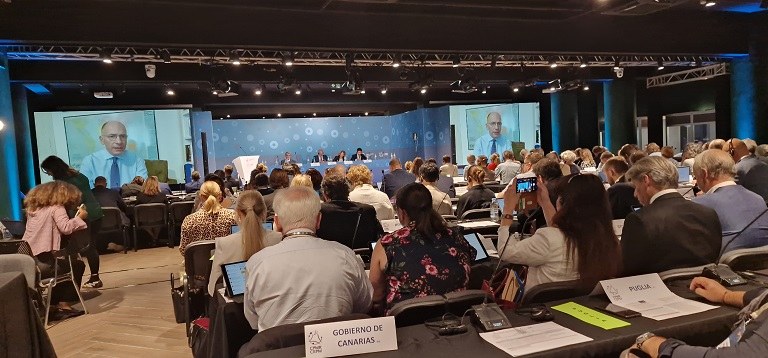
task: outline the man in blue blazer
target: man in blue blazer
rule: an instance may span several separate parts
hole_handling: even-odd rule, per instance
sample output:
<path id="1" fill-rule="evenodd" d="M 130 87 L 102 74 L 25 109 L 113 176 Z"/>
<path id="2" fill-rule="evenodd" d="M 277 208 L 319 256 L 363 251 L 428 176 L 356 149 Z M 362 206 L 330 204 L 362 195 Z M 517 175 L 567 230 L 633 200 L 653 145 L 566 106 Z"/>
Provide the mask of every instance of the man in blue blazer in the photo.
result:
<path id="1" fill-rule="evenodd" d="M 749 152 L 747 145 L 743 141 L 734 138 L 728 141 L 727 146 L 730 153 L 736 165 L 736 183 L 756 193 L 762 197 L 764 201 L 768 202 L 768 165 Z"/>
<path id="2" fill-rule="evenodd" d="M 390 172 L 384 175 L 382 183 L 382 189 L 391 199 L 399 189 L 408 184 L 416 182 L 416 176 L 403 170 L 401 163 L 397 158 L 390 159 L 389 166 Z"/>

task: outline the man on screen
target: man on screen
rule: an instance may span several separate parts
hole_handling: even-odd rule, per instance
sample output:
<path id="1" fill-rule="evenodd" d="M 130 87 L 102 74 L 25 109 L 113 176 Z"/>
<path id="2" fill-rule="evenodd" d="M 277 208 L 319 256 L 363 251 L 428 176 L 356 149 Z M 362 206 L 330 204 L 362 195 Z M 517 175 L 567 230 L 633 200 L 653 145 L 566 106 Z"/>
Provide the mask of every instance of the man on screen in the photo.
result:
<path id="1" fill-rule="evenodd" d="M 483 135 L 476 140 L 474 148 L 474 153 L 476 156 L 483 155 L 490 157 L 491 154 L 496 153 L 502 153 L 506 150 L 512 150 L 510 141 L 502 135 L 502 121 L 501 114 L 497 112 L 491 112 L 487 115 L 486 124 L 486 129 L 488 130 L 488 134 Z"/>
<path id="2" fill-rule="evenodd" d="M 120 186 L 131 182 L 135 176 L 147 177 L 148 175 L 144 160 L 138 157 L 134 154 L 126 150 L 128 138 L 125 125 L 117 121 L 108 121 L 103 124 L 101 128 L 100 142 L 104 145 L 104 150 L 100 150 L 85 157 L 80 167 L 80 172 L 89 178 L 91 186 L 93 186 L 95 177 L 104 176 L 107 180 L 107 184 L 109 188 L 120 188 Z"/>

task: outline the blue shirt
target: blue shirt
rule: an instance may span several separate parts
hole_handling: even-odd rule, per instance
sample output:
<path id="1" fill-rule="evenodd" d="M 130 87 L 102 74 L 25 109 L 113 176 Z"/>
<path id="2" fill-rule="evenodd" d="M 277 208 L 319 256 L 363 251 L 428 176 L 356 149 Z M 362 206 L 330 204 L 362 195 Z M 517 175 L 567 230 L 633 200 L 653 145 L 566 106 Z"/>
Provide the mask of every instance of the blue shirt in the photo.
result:
<path id="1" fill-rule="evenodd" d="M 483 155 L 489 157 L 494 152 L 491 152 L 492 142 L 493 138 L 487 133 L 480 137 L 476 140 L 473 152 L 476 156 Z M 506 150 L 512 151 L 511 142 L 503 136 L 498 136 L 500 137 L 495 138 L 496 149 L 495 153 L 502 154 Z"/>
<path id="2" fill-rule="evenodd" d="M 766 205 L 761 196 L 752 192 L 740 185 L 732 185 L 718 188 L 712 193 L 691 199 L 694 202 L 712 208 L 717 212 L 722 228 L 723 246 L 733 238 L 735 234 L 742 230 L 761 213 L 766 209 Z M 748 228 L 723 250 L 725 252 L 741 248 L 750 248 L 768 245 L 768 212 L 759 218 Z"/>
<path id="3" fill-rule="evenodd" d="M 117 160 L 120 176 L 120 183 L 114 185 L 111 181 L 110 175 L 113 157 L 106 149 L 102 149 L 85 157 L 82 162 L 79 171 L 89 179 L 90 186 L 93 187 L 94 179 L 99 176 L 104 176 L 107 180 L 107 188 L 119 187 L 132 181 L 134 177 L 139 176 L 146 178 L 148 175 L 144 160 L 136 157 L 136 155 L 128 151 L 124 151 L 121 155 L 117 156 Z"/>

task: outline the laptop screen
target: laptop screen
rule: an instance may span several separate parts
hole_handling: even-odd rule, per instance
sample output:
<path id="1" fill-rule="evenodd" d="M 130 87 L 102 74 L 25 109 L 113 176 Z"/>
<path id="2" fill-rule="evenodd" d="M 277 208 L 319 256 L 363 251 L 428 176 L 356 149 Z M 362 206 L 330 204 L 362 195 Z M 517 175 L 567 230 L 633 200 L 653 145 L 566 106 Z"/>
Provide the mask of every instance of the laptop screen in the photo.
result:
<path id="1" fill-rule="evenodd" d="M 24 235 L 25 229 L 25 225 L 22 221 L 6 220 L 0 220 L 2 223 L 11 234 L 15 238 L 20 238 Z"/>
<path id="2" fill-rule="evenodd" d="M 682 167 L 677 167 L 679 179 L 678 180 L 679 183 L 685 183 L 690 181 L 690 167 L 686 166 L 680 166 Z"/>
<path id="3" fill-rule="evenodd" d="M 472 233 L 468 234 L 463 235 L 467 241 L 476 251 L 476 255 L 474 259 L 475 263 L 482 261 L 488 258 L 489 256 L 487 252 L 477 236 L 477 233 Z"/>
<path id="4" fill-rule="evenodd" d="M 272 231 L 273 229 L 273 222 L 264 222 L 262 225 L 264 229 L 268 231 Z"/>
<path id="5" fill-rule="evenodd" d="M 226 285 L 227 294 L 231 297 L 235 297 L 244 294 L 246 277 L 246 261 L 236 262 L 222 265 L 222 271 Z"/>
<path id="6" fill-rule="evenodd" d="M 240 231 L 240 229 L 238 225 L 232 225 L 231 228 L 231 234 L 232 234 L 236 233 Z"/>

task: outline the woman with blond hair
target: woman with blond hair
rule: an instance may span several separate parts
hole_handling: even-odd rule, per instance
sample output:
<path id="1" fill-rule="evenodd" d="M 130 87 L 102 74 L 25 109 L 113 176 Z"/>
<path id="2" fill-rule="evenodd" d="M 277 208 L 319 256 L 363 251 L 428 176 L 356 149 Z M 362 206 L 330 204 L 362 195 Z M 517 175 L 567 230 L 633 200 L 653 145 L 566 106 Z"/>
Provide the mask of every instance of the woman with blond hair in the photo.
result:
<path id="1" fill-rule="evenodd" d="M 71 234 L 76 231 L 84 230 L 88 227 L 85 221 L 88 215 L 84 205 L 76 206 L 81 202 L 81 192 L 74 185 L 61 181 L 54 181 L 39 185 L 30 191 L 24 201 L 27 220 L 23 240 L 28 242 L 41 272 L 42 278 L 47 278 L 53 275 L 54 265 L 58 265 L 60 270 L 69 270 L 68 261 L 61 259 L 56 259 L 55 253 L 61 249 L 61 236 Z M 76 316 L 84 312 L 72 309 L 69 302 L 78 301 L 78 297 L 72 285 L 56 285 L 53 290 L 50 303 L 57 305 L 57 310 L 51 314 L 54 320 Z M 84 264 L 78 260 L 73 260 L 75 283 L 79 288 L 84 271 Z M 77 207 L 77 213 L 73 218 L 69 218 L 66 210 L 73 210 Z"/>
<path id="2" fill-rule="evenodd" d="M 585 170 L 589 168 L 591 168 L 595 169 L 596 165 L 592 153 L 588 148 L 584 148 L 579 151 L 579 154 L 581 161 L 579 165 L 581 170 Z"/>
<path id="3" fill-rule="evenodd" d="M 312 180 L 310 176 L 305 174 L 296 174 L 298 175 L 294 175 L 293 179 L 291 180 L 290 187 L 299 186 L 306 186 L 312 188 L 313 188 L 313 184 Z"/>
<path id="4" fill-rule="evenodd" d="M 257 190 L 246 190 L 239 195 L 235 211 L 237 224 L 240 230 L 230 235 L 216 239 L 214 255 L 208 288 L 209 294 L 213 297 L 217 281 L 222 277 L 221 265 L 239 261 L 247 261 L 251 256 L 265 247 L 274 245 L 280 242 L 282 238 L 282 233 L 264 229 L 263 224 L 266 220 L 267 214 L 267 209 L 262 196 Z"/>
<path id="5" fill-rule="evenodd" d="M 489 189 L 482 184 L 486 181 L 485 174 L 485 168 L 478 166 L 472 166 L 467 170 L 468 184 L 467 183 L 468 191 L 459 198 L 456 210 L 456 216 L 460 218 L 463 213 L 468 210 L 477 209 L 489 208 L 492 199 L 495 198 L 495 194 Z"/>
<path id="6" fill-rule="evenodd" d="M 385 220 L 394 219 L 394 210 L 390 200 L 386 193 L 378 190 L 372 186 L 372 174 L 369 168 L 364 165 L 355 165 L 350 168 L 347 174 L 347 178 L 353 189 L 349 194 L 349 200 L 355 202 L 372 205 L 376 211 L 376 216 L 378 220 Z"/>
<path id="7" fill-rule="evenodd" d="M 165 194 L 160 191 L 158 178 L 155 176 L 149 176 L 142 186 L 142 191 L 137 194 L 136 199 L 136 204 L 161 203 L 167 203 L 167 198 Z"/>
<path id="8" fill-rule="evenodd" d="M 178 248 L 183 256 L 185 252 L 186 246 L 195 241 L 207 240 L 211 240 L 231 234 L 231 227 L 236 224 L 235 213 L 232 209 L 223 208 L 220 202 L 223 194 L 219 185 L 213 181 L 205 181 L 201 187 L 198 196 L 202 203 L 200 209 L 186 217 L 183 222 L 181 228 L 181 242 Z"/>

